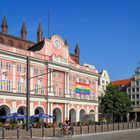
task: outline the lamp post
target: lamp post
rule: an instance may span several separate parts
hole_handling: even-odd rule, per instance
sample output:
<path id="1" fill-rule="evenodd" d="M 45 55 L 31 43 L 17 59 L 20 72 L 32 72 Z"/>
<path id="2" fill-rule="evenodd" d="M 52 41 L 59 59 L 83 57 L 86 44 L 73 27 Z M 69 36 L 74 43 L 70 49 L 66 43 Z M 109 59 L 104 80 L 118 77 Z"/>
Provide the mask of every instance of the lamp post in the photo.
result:
<path id="1" fill-rule="evenodd" d="M 33 91 L 31 90 L 30 89 L 30 79 L 39 77 L 40 76 L 46 75 L 46 74 L 54 72 L 54 70 L 49 72 L 47 72 L 43 74 L 38 75 L 31 77 L 30 76 L 30 58 L 28 55 L 27 60 L 27 79 L 26 80 L 27 86 L 26 101 L 26 131 L 30 130 L 29 129 L 29 120 L 30 116 L 29 118 L 30 114 L 30 91 Z M 46 87 L 49 88 L 53 86 L 48 86 L 50 87 Z"/>

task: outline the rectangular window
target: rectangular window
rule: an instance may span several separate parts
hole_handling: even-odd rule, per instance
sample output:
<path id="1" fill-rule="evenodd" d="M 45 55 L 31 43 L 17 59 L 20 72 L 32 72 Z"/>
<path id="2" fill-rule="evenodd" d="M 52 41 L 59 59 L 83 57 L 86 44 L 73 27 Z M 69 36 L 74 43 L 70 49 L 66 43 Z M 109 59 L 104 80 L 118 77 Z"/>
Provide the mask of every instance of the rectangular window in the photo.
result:
<path id="1" fill-rule="evenodd" d="M 82 81 L 82 79 L 80 77 L 79 80 L 80 84 Z"/>
<path id="2" fill-rule="evenodd" d="M 132 88 L 132 92 L 135 92 L 135 88 Z"/>
<path id="3" fill-rule="evenodd" d="M 54 71 L 52 74 L 53 79 L 54 78 L 56 77 L 56 73 Z"/>
<path id="4" fill-rule="evenodd" d="M 139 92 L 139 88 L 137 86 L 136 91 Z"/>
<path id="5" fill-rule="evenodd" d="M 75 82 L 76 81 L 76 77 L 73 77 L 73 81 Z"/>
<path id="6" fill-rule="evenodd" d="M 22 71 L 21 65 L 19 63 L 17 66 L 17 71 L 20 72 Z"/>
<path id="7" fill-rule="evenodd" d="M 59 95 L 61 98 L 62 94 L 62 90 L 63 89 L 59 88 Z"/>
<path id="8" fill-rule="evenodd" d="M 41 94 L 44 94 L 44 85 L 41 85 Z"/>
<path id="9" fill-rule="evenodd" d="M 135 99 L 135 95 L 132 95 L 132 98 Z"/>
<path id="10" fill-rule="evenodd" d="M 24 71 L 26 74 L 27 69 L 28 68 L 24 67 Z"/>
<path id="11" fill-rule="evenodd" d="M 40 70 L 40 74 L 44 74 L 44 70 Z"/>
<path id="12" fill-rule="evenodd" d="M 10 92 L 11 90 L 10 81 L 8 79 L 7 84 L 7 91 Z"/>
<path id="13" fill-rule="evenodd" d="M 137 101 L 137 105 L 139 105 L 139 101 Z"/>
<path id="14" fill-rule="evenodd" d="M 0 91 L 4 90 L 3 89 L 3 86 L 1 81 L 0 83 Z"/>
<path id="15" fill-rule="evenodd" d="M 139 98 L 139 94 L 137 94 L 137 100 Z"/>
<path id="16" fill-rule="evenodd" d="M 76 95 L 75 90 L 73 90 L 73 97 L 76 98 L 76 97 L 77 93 Z"/>
<path id="17" fill-rule="evenodd" d="M 21 82 L 18 82 L 18 92 L 21 93 Z"/>
<path id="18" fill-rule="evenodd" d="M 10 70 L 10 63 L 6 63 L 6 69 L 9 70 Z"/>
<path id="19" fill-rule="evenodd" d="M 35 84 L 35 94 L 38 94 L 38 86 L 39 85 Z"/>
<path id="20" fill-rule="evenodd" d="M 53 91 L 55 97 L 56 95 L 56 87 L 53 87 Z"/>
<path id="21" fill-rule="evenodd" d="M 2 70 L 3 65 L 2 61 L 0 61 L 0 67 Z"/>
<path id="22" fill-rule="evenodd" d="M 36 67 L 34 70 L 34 75 L 37 75 L 38 73 L 38 69 Z"/>
<path id="23" fill-rule="evenodd" d="M 71 98 L 72 96 L 72 89 L 69 89 L 69 92 Z"/>
<path id="24" fill-rule="evenodd" d="M 86 85 L 86 80 L 84 79 L 83 78 L 83 83 L 85 83 Z"/>
<path id="25" fill-rule="evenodd" d="M 136 81 L 136 86 L 139 86 L 139 81 Z"/>

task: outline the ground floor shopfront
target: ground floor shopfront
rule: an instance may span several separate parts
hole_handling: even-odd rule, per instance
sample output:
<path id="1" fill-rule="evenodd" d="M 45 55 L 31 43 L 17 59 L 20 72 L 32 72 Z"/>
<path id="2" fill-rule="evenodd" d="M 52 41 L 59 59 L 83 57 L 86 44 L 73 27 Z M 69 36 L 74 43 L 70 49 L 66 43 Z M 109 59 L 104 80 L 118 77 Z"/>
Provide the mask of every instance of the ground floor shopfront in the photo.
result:
<path id="1" fill-rule="evenodd" d="M 91 111 L 98 112 L 98 103 L 96 100 L 95 103 L 92 101 L 91 101 L 76 99 L 65 98 L 55 97 L 51 97 L 51 96 L 46 98 L 45 96 L 36 96 L 34 95 L 30 97 L 30 115 L 38 114 L 40 113 L 44 113 L 55 116 L 55 118 L 46 120 L 49 124 L 50 123 L 56 122 L 54 123 L 64 122 L 65 119 L 70 119 L 72 123 L 73 122 L 85 121 L 89 120 L 98 121 L 98 114 L 97 114 L 90 116 L 86 115 Z M 5 94 L 1 94 L 0 99 L 0 115 L 5 115 L 11 113 L 18 112 L 18 113 L 26 115 L 26 99 L 25 95 L 20 95 L 20 97 L 16 94 L 12 94 L 9 96 L 8 96 Z M 5 121 L 1 119 L 0 121 Z"/>
<path id="2" fill-rule="evenodd" d="M 133 120 L 140 121 L 140 108 L 134 108 L 130 114 L 129 117 L 130 115 L 129 120 Z"/>

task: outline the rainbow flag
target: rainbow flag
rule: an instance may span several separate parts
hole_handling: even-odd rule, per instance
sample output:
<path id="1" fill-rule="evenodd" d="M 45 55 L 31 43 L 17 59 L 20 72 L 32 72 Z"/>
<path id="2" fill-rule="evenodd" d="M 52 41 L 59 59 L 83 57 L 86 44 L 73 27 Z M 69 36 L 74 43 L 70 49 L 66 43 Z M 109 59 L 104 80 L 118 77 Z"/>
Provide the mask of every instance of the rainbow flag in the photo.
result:
<path id="1" fill-rule="evenodd" d="M 75 92 L 81 94 L 90 94 L 91 93 L 90 90 L 90 85 L 89 84 L 85 84 L 77 82 L 75 84 Z"/>

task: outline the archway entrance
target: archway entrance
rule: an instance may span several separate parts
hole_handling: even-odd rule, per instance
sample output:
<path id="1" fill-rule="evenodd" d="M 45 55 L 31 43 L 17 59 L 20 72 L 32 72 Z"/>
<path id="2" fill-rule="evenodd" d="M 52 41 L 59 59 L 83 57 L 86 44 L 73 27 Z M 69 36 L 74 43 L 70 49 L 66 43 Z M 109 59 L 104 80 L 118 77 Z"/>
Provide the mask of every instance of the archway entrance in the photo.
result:
<path id="1" fill-rule="evenodd" d="M 8 106 L 4 105 L 0 106 L 0 116 L 3 115 L 10 114 L 10 108 Z M 4 123 L 5 121 L 6 123 L 6 117 L 5 119 L 1 118 L 0 117 L 0 122 Z"/>
<path id="2" fill-rule="evenodd" d="M 61 113 L 62 114 L 60 109 L 59 108 L 55 108 L 53 111 L 53 115 L 54 117 L 53 122 L 58 124 L 58 123 L 62 121 L 61 115 L 62 117 Z"/>
<path id="3" fill-rule="evenodd" d="M 25 109 L 25 108 L 26 107 L 22 106 L 18 108 L 17 113 L 22 114 L 20 115 L 25 115 L 26 114 Z"/>
<path id="4" fill-rule="evenodd" d="M 35 115 L 38 114 L 44 113 L 44 111 L 42 107 L 37 107 L 34 112 Z M 38 123 L 41 123 L 45 120 L 42 118 L 38 119 L 40 118 L 35 118 L 35 120 L 34 121 Z"/>
<path id="5" fill-rule="evenodd" d="M 22 114 L 20 115 L 25 115 L 26 114 L 26 110 L 24 106 L 22 106 L 18 108 L 17 113 Z M 25 120 L 26 119 L 21 119 L 24 124 Z"/>
<path id="6" fill-rule="evenodd" d="M 85 116 L 84 118 L 85 114 L 85 110 L 83 109 L 81 109 L 80 112 L 80 119 L 79 119 L 82 123 L 85 119 Z"/>
<path id="7" fill-rule="evenodd" d="M 69 112 L 69 120 L 72 122 L 76 122 L 76 111 L 74 109 L 70 109 Z"/>

